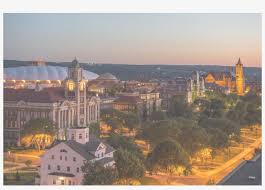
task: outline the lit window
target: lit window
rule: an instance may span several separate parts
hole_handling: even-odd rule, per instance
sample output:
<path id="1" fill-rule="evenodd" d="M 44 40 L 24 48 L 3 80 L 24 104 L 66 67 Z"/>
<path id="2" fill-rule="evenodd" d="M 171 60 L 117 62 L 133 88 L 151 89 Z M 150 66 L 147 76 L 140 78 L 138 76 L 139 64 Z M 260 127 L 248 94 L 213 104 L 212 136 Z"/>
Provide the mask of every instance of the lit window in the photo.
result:
<path id="1" fill-rule="evenodd" d="M 85 83 L 83 82 L 81 82 L 80 85 L 80 91 L 83 91 L 85 87 Z"/>
<path id="2" fill-rule="evenodd" d="M 74 83 L 71 81 L 68 82 L 68 86 L 67 86 L 69 91 L 73 91 L 74 89 Z"/>

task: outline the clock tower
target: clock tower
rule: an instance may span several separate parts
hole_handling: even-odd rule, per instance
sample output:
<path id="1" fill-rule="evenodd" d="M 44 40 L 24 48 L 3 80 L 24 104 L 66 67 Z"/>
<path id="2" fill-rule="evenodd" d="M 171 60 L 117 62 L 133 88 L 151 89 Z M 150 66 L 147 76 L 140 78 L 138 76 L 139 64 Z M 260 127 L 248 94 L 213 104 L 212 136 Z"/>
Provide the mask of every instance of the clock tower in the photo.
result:
<path id="1" fill-rule="evenodd" d="M 245 80 L 244 76 L 243 63 L 242 65 L 241 61 L 239 57 L 238 63 L 236 65 L 236 93 L 239 95 L 244 95 L 245 89 Z"/>
<path id="2" fill-rule="evenodd" d="M 87 103 L 86 94 L 86 82 L 83 77 L 83 72 L 82 74 L 83 69 L 80 67 L 79 63 L 75 57 L 68 69 L 68 76 L 65 80 L 65 97 L 68 99 L 76 102 L 76 121 L 75 125 L 80 126 L 86 126 L 87 122 L 86 121 L 86 107 Z"/>

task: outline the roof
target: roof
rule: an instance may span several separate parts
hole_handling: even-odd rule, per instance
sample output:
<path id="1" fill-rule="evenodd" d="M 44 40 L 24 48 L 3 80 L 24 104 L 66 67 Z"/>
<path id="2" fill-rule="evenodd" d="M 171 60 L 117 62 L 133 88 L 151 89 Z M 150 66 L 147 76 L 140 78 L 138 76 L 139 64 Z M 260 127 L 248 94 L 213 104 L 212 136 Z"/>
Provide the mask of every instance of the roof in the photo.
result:
<path id="1" fill-rule="evenodd" d="M 142 102 L 142 101 L 139 96 L 132 96 L 134 95 L 130 96 L 123 95 L 121 96 L 115 100 L 113 101 L 116 103 L 124 103 L 129 104 L 127 103 L 132 104 L 136 104 Z"/>
<path id="2" fill-rule="evenodd" d="M 8 68 L 4 68 L 4 79 L 7 80 L 61 80 L 61 81 L 67 78 L 68 74 L 68 69 L 67 67 L 55 66 L 48 66 L 43 65 L 39 66 L 24 66 Z M 98 76 L 97 74 L 86 70 L 83 70 L 83 77 L 87 80 L 92 80 L 97 78 Z"/>
<path id="3" fill-rule="evenodd" d="M 106 147 L 106 154 L 111 152 L 115 151 L 115 149 L 106 143 L 105 143 L 99 139 L 92 135 L 90 135 L 89 138 L 89 142 L 85 144 L 82 144 L 77 142 L 73 140 L 63 141 L 58 141 L 60 140 L 55 141 L 49 148 L 46 149 L 49 149 L 63 142 L 64 143 L 76 152 L 82 156 L 87 160 L 91 160 L 95 158 L 95 155 L 91 152 L 95 152 L 100 144 L 101 143 L 103 143 Z"/>
<path id="4" fill-rule="evenodd" d="M 214 80 L 223 80 L 223 77 L 231 77 L 232 79 L 232 76 L 230 72 L 209 72 L 209 74 L 208 72 L 206 76 L 210 74 L 216 79 Z"/>
<path id="5" fill-rule="evenodd" d="M 74 177 L 76 176 L 70 173 L 56 172 L 51 172 L 53 173 L 49 173 L 48 175 L 52 175 L 66 177 Z"/>
<path id="6" fill-rule="evenodd" d="M 35 91 L 35 89 L 19 89 L 5 88 L 4 91 L 4 101 L 23 101 L 27 102 L 46 103 L 51 103 L 63 100 L 65 99 L 64 96 L 64 88 L 60 87 L 53 87 L 51 88 L 44 88 L 43 90 L 39 91 Z"/>
<path id="7" fill-rule="evenodd" d="M 110 73 L 103 73 L 105 74 L 101 74 L 97 79 L 98 80 L 119 80 L 115 77 L 117 76 L 115 76 Z"/>
<path id="8" fill-rule="evenodd" d="M 100 163 L 104 166 L 106 164 L 114 161 L 114 158 L 112 157 L 105 157 L 97 161 Z"/>

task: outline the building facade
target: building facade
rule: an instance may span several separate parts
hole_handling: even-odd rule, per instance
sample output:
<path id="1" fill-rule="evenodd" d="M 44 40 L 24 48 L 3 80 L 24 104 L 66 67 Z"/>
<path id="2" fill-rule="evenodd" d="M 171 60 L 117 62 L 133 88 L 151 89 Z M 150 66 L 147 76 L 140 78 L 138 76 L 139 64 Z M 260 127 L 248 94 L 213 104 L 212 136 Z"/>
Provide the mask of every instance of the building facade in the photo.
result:
<path id="1" fill-rule="evenodd" d="M 55 123 L 56 128 L 58 128 L 57 137 L 59 139 L 65 139 L 66 130 L 68 127 L 76 125 L 81 126 L 86 126 L 93 122 L 97 122 L 100 118 L 100 98 L 96 96 L 87 96 L 86 85 L 86 80 L 83 80 L 82 73 L 82 69 L 79 65 L 77 60 L 74 60 L 70 68 L 69 67 L 68 78 L 63 83 L 62 87 L 42 88 L 37 84 L 35 89 L 20 89 L 4 88 L 4 143 L 8 146 L 13 146 L 20 145 L 20 132 L 26 122 L 32 119 L 41 118 L 45 118 L 49 119 Z"/>
<path id="2" fill-rule="evenodd" d="M 46 149 L 45 153 L 41 158 L 41 164 L 39 168 L 39 176 L 36 177 L 35 182 L 36 184 L 45 185 L 82 185 L 82 182 L 84 174 L 82 171 L 82 166 L 87 162 L 98 162 L 105 167 L 115 167 L 115 162 L 113 156 L 115 150 L 110 146 L 99 139 L 89 134 L 89 127 L 78 127 L 74 128 L 68 128 L 67 139 L 66 141 L 57 141 L 50 147 Z"/>
<path id="3" fill-rule="evenodd" d="M 228 90 L 225 90 L 230 93 L 230 92 L 235 93 L 238 95 L 244 95 L 245 93 L 245 80 L 243 64 L 241 62 L 240 57 L 235 67 L 235 73 L 231 72 L 210 72 L 205 75 L 205 82 L 208 83 L 213 83 L 221 87 L 223 87 Z"/>

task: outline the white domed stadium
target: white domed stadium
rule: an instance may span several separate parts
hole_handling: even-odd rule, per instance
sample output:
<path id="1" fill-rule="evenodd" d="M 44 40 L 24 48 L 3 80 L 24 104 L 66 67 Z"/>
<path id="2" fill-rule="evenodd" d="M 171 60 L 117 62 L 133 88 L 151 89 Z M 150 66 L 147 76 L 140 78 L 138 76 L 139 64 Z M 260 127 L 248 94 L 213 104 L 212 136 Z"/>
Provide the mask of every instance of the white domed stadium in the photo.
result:
<path id="1" fill-rule="evenodd" d="M 41 65 L 39 66 L 22 66 L 16 67 L 4 68 L 4 77 L 5 87 L 24 88 L 33 88 L 36 86 L 36 82 L 40 83 L 43 87 L 52 87 L 60 86 L 63 81 L 67 78 L 68 74 L 68 69 L 67 67 L 55 66 L 51 66 Z M 95 73 L 85 70 L 83 70 L 83 76 L 85 80 L 90 81 L 98 78 L 100 76 Z"/>

